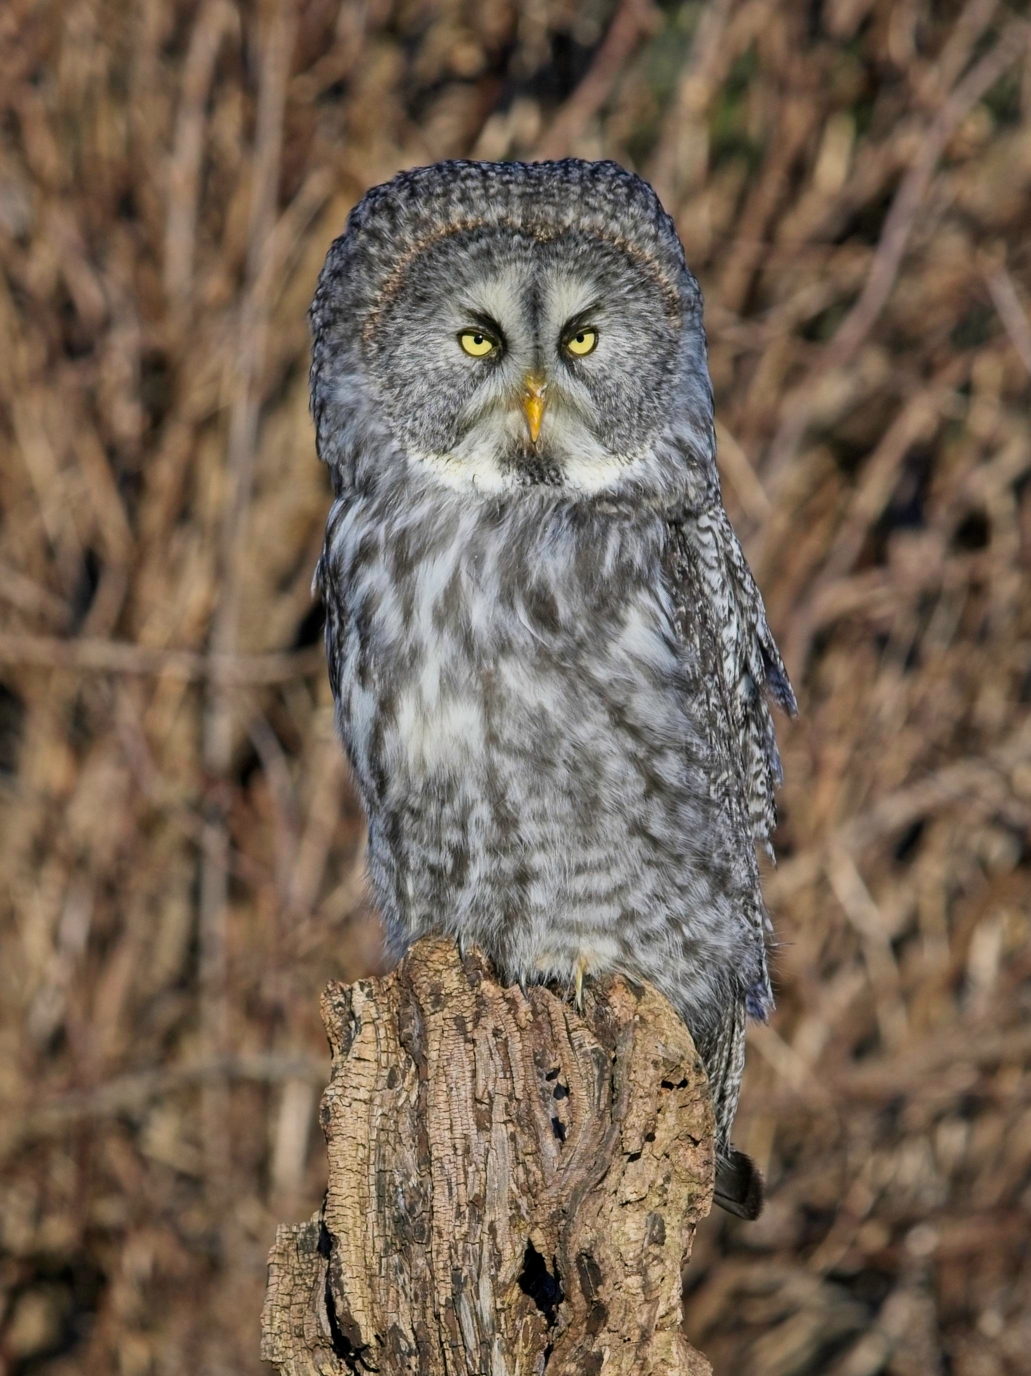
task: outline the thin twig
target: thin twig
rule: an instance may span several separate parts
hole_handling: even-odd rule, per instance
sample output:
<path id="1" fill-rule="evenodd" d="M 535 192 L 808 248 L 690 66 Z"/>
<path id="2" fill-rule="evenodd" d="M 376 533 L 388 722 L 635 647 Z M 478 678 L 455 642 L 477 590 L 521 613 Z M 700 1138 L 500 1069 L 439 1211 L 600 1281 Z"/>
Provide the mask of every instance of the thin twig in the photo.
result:
<path id="1" fill-rule="evenodd" d="M 189 681 L 213 681 L 225 686 L 268 684 L 292 681 L 320 671 L 325 657 L 320 646 L 299 651 L 250 655 L 240 654 L 204 654 L 192 651 L 156 649 L 119 641 L 90 638 L 65 639 L 40 635 L 0 632 L 0 663 L 18 666 L 70 669 L 79 672 L 158 676 Z"/>
<path id="2" fill-rule="evenodd" d="M 33 1140 L 62 1133 L 73 1124 L 142 1111 L 155 1100 L 196 1086 L 227 1079 L 264 1083 L 302 1080 L 317 1085 L 325 1084 L 327 1077 L 327 1063 L 322 1059 L 266 1053 L 254 1053 L 204 1059 L 191 1064 L 122 1075 L 85 1090 L 73 1091 L 41 1104 L 17 1106 L 8 1104 L 5 1112 L 9 1123 L 14 1124 L 11 1134 L 3 1142 L 4 1154 Z"/>
<path id="3" fill-rule="evenodd" d="M 701 10 L 688 61 L 679 77 L 676 95 L 663 121 L 662 129 L 648 169 L 648 175 L 660 198 L 671 214 L 675 214 L 684 188 L 686 165 L 689 161 L 699 162 L 699 146 L 707 154 L 707 141 L 700 139 L 698 126 L 722 75 L 722 64 L 717 62 L 733 6 L 733 0 L 712 0 Z"/>
<path id="4" fill-rule="evenodd" d="M 65 625 L 69 619 L 69 610 L 67 604 L 48 589 L 17 569 L 0 563 L 0 598 L 29 616 L 37 616 L 58 627 Z M 3 638 L 0 634 L 0 645 Z"/>
<path id="5" fill-rule="evenodd" d="M 1031 324 L 1018 296 L 1013 280 L 1004 265 L 1000 264 L 985 274 L 985 281 L 1001 321 L 1019 358 L 1027 371 L 1031 375 Z"/>
<path id="6" fill-rule="evenodd" d="M 542 135 L 533 154 L 535 159 L 544 160 L 568 156 L 590 120 L 601 110 L 639 41 L 650 31 L 654 10 L 651 0 L 622 0 L 589 70 Z"/>
<path id="7" fill-rule="evenodd" d="M 183 69 L 181 98 L 176 123 L 174 144 L 168 170 L 168 208 L 166 220 L 164 259 L 164 285 L 169 301 L 180 311 L 188 306 L 192 289 L 197 210 L 206 118 L 206 106 L 223 40 L 240 30 L 237 10 L 226 0 L 208 0 L 195 21 Z"/>

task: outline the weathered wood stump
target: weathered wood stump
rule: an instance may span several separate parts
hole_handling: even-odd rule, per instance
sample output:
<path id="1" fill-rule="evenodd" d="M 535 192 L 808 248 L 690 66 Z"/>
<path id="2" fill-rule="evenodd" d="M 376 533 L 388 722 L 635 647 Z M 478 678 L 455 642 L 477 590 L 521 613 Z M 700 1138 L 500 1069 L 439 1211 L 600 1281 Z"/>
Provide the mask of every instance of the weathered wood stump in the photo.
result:
<path id="1" fill-rule="evenodd" d="M 328 1145 L 329 1183 L 323 1209 L 307 1224 L 280 1227 L 270 1257 L 261 1354 L 287 1376 L 375 1371 L 384 1376 L 531 1376 L 687 1376 L 711 1371 L 681 1335 L 681 1273 L 698 1221 L 710 1208 L 713 1178 L 713 1122 L 706 1080 L 689 1034 L 664 997 L 615 977 L 589 986 L 582 1015 L 547 988 L 501 987 L 477 951 L 462 959 L 451 942 L 426 938 L 385 978 L 327 987 L 322 1009 L 334 1059 L 320 1114 Z"/>

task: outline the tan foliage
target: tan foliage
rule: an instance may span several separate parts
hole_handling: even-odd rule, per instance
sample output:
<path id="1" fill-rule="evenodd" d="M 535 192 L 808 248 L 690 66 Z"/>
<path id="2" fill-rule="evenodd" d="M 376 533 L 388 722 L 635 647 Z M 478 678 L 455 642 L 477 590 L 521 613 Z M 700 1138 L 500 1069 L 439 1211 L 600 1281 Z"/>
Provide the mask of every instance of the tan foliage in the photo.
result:
<path id="1" fill-rule="evenodd" d="M 325 1180 L 313 1113 L 327 1069 L 315 1004 L 322 985 L 376 968 L 377 931 L 361 900 L 361 824 L 340 763 L 307 588 L 329 494 L 306 421 L 306 306 L 325 250 L 360 191 L 402 166 L 451 154 L 530 155 L 539 147 L 616 157 L 652 176 L 674 213 L 705 291 L 725 490 L 798 688 L 802 717 L 786 730 L 781 865 L 768 884 L 779 935 L 776 1018 L 753 1033 L 738 1135 L 768 1171 L 771 1204 L 758 1225 L 705 1221 L 688 1272 L 687 1331 L 719 1372 L 991 1376 L 1028 1370 L 1031 1332 L 1027 1246 L 1031 1149 L 1028 1061 L 1031 600 L 1029 595 L 1031 74 L 1023 22 L 996 0 L 686 0 L 681 4 L 555 0 L 12 0 L 0 6 L 0 1217 L 0 1364 L 50 1374 L 257 1370 L 257 1318 L 274 1223 L 311 1212 Z"/>

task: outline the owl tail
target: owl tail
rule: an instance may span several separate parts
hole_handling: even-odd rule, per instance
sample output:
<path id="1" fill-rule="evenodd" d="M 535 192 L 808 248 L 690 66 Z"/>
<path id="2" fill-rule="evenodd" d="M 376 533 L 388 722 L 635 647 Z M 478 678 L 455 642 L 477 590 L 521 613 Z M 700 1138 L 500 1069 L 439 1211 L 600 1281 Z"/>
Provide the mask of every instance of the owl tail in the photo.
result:
<path id="1" fill-rule="evenodd" d="M 764 1204 L 765 1188 L 763 1177 L 759 1169 L 747 1154 L 729 1146 L 726 1151 L 718 1154 L 714 1200 L 724 1210 L 744 1219 L 753 1220 L 759 1216 Z"/>
<path id="2" fill-rule="evenodd" d="M 752 1220 L 758 1217 L 764 1204 L 765 1188 L 761 1172 L 749 1156 L 732 1146 L 730 1134 L 737 1106 L 744 1064 L 746 1002 L 734 1000 L 728 1003 L 716 1025 L 699 1032 L 696 1043 L 707 1072 L 715 1116 L 717 1159 L 714 1199 L 719 1206 L 741 1218 Z"/>

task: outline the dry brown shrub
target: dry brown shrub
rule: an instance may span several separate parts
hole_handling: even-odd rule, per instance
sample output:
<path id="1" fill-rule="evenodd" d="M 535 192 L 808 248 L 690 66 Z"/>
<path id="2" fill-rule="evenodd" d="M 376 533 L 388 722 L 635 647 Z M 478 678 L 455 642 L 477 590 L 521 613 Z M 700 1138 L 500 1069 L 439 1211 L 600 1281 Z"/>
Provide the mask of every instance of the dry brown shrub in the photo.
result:
<path id="1" fill-rule="evenodd" d="M 777 1015 L 753 1034 L 738 1137 L 768 1170 L 770 1205 L 755 1226 L 711 1219 L 687 1276 L 687 1327 L 720 1372 L 990 1376 L 1031 1370 L 1029 991 L 1031 372 L 1031 62 L 1024 20 L 996 0 L 715 0 L 709 3 L 513 0 L 5 0 L 0 12 L 0 1017 L 0 1365 L 10 1373 L 171 1373 L 257 1370 L 257 1318 L 273 1225 L 315 1207 L 324 1177 L 313 1114 L 327 1065 L 315 1011 L 320 986 L 376 966 L 377 930 L 361 899 L 361 822 L 344 778 L 308 587 L 328 498 L 306 415 L 306 308 L 324 251 L 360 191 L 408 164 L 459 156 L 611 155 L 651 176 L 673 211 L 705 290 L 726 492 L 799 690 L 801 721 L 786 728 L 781 865 L 768 884 L 779 932 Z"/>

